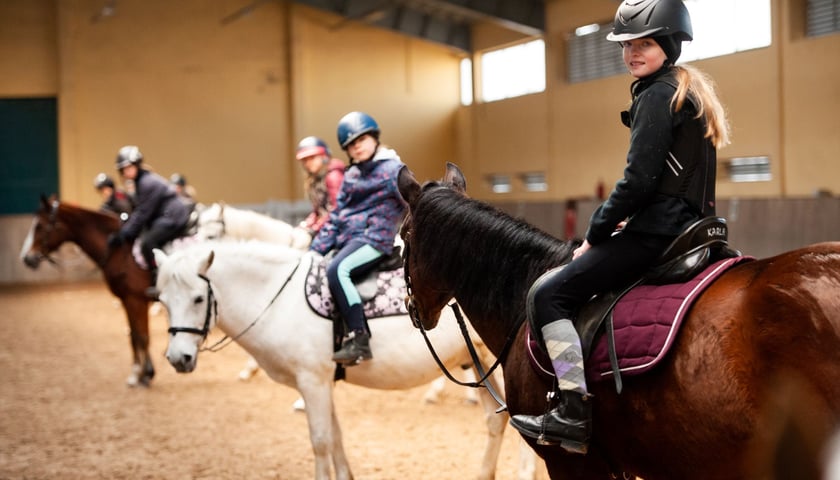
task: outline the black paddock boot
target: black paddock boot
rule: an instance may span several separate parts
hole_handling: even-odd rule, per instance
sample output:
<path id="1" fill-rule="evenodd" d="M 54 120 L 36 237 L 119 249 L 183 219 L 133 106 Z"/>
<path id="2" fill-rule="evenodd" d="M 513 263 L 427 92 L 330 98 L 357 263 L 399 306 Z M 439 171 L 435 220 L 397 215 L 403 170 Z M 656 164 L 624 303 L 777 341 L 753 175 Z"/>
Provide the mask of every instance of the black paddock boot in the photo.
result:
<path id="1" fill-rule="evenodd" d="M 373 358 L 369 343 L 370 336 L 366 331 L 358 330 L 354 330 L 350 334 L 343 342 L 340 350 L 333 355 L 332 360 L 347 367 L 356 365 L 363 361 L 372 359 Z"/>
<path id="2" fill-rule="evenodd" d="M 592 427 L 591 398 L 572 391 L 560 391 L 560 398 L 559 403 L 555 408 L 540 416 L 522 415 L 514 415 L 510 420 L 510 424 L 522 434 L 530 438 L 536 439 L 539 445 L 559 445 L 569 452 L 583 454 L 587 452 Z"/>
<path id="3" fill-rule="evenodd" d="M 146 288 L 145 293 L 144 291 L 146 297 L 151 300 L 157 301 L 161 292 L 159 290 L 156 286 L 157 276 L 157 269 L 151 269 L 150 272 L 150 286 Z"/>

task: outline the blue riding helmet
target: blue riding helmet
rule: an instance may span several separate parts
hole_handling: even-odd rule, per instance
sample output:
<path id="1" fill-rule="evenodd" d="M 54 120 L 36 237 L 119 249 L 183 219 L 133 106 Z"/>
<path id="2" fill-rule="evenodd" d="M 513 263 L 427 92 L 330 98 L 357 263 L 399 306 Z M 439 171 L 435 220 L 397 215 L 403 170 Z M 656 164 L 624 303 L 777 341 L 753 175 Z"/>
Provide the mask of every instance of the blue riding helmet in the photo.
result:
<path id="1" fill-rule="evenodd" d="M 326 142 L 319 138 L 314 136 L 309 136 L 301 139 L 296 149 L 296 159 L 299 160 L 315 155 L 326 155 L 327 157 L 331 157 L 331 152 Z"/>
<path id="2" fill-rule="evenodd" d="M 113 189 L 115 186 L 113 179 L 103 172 L 97 175 L 94 180 L 94 186 L 97 190 L 101 190 L 103 188 L 108 187 Z"/>
<path id="3" fill-rule="evenodd" d="M 378 139 L 380 132 L 377 122 L 368 114 L 356 111 L 347 114 L 339 121 L 337 129 L 337 135 L 340 146 L 344 151 L 354 141 L 361 136 L 365 134 L 370 134 Z"/>
<path id="4" fill-rule="evenodd" d="M 128 145 L 121 148 L 120 149 L 116 158 L 116 167 L 118 171 L 130 165 L 137 165 L 141 163 L 143 159 L 143 156 L 138 147 L 133 145 Z"/>

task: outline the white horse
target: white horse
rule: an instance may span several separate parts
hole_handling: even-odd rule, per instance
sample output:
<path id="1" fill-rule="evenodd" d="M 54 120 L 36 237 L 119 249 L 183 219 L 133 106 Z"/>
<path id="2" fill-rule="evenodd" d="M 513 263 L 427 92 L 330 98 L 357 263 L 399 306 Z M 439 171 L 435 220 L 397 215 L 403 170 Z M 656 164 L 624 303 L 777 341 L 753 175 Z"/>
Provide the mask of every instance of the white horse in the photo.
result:
<path id="1" fill-rule="evenodd" d="M 197 237 L 201 240 L 256 240 L 303 250 L 307 249 L 312 239 L 308 232 L 273 217 L 249 210 L 237 208 L 223 203 L 214 203 L 202 210 L 199 217 Z M 441 376 L 431 384 L 423 398 L 426 403 L 437 403 L 448 379 Z M 240 380 L 247 381 L 259 371 L 259 366 L 253 358 L 249 358 L 239 374 Z M 474 389 L 465 389 L 466 402 L 479 403 Z M 476 381 L 471 370 L 463 370 L 461 374 L 465 381 Z M 299 399 L 294 404 L 293 409 L 301 411 L 305 409 L 304 402 Z M 402 240 L 398 235 L 395 241 L 397 245 L 402 245 Z"/>
<path id="2" fill-rule="evenodd" d="M 159 250 L 155 251 L 159 272 L 160 299 L 169 312 L 170 334 L 166 357 L 178 372 L 193 372 L 209 330 L 216 326 L 253 356 L 273 380 L 297 389 L 305 400 L 310 436 L 315 457 L 315 480 L 331 479 L 330 460 L 337 480 L 353 479 L 343 446 L 341 432 L 333 401 L 333 379 L 336 366 L 332 359 L 333 324 L 312 311 L 304 295 L 306 276 L 313 261 L 322 259 L 319 255 L 257 242 L 213 243 L 192 245 L 169 256 Z M 407 389 L 428 383 L 441 373 L 420 336 L 406 314 L 369 320 L 374 359 L 346 369 L 346 381 L 356 385 L 379 389 Z M 479 392 L 485 410 L 488 436 L 479 479 L 494 479 L 504 429 L 508 419 L 507 414 L 495 414 L 496 403 L 483 387 Z M 438 355 L 450 370 L 471 361 L 456 321 L 453 317 L 429 333 Z M 483 343 L 477 346 L 486 355 Z"/>
<path id="3" fill-rule="evenodd" d="M 197 237 L 201 240 L 217 240 L 224 239 L 247 240 L 258 240 L 290 247 L 301 250 L 306 250 L 311 242 L 312 238 L 306 230 L 296 227 L 267 215 L 250 210 L 236 208 L 222 203 L 214 203 L 202 211 L 199 217 Z"/>

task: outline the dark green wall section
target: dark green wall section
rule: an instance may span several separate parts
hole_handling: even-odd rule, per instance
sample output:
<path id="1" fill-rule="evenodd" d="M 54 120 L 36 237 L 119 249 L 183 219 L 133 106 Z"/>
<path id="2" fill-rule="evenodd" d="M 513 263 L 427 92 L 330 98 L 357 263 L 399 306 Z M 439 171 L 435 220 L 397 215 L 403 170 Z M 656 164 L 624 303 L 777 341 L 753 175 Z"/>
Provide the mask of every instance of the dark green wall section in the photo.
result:
<path id="1" fill-rule="evenodd" d="M 0 99 L 0 215 L 9 214 L 32 213 L 38 208 L 40 194 L 58 193 L 58 162 L 57 107 L 55 98 L 37 98 L 35 99 Z"/>

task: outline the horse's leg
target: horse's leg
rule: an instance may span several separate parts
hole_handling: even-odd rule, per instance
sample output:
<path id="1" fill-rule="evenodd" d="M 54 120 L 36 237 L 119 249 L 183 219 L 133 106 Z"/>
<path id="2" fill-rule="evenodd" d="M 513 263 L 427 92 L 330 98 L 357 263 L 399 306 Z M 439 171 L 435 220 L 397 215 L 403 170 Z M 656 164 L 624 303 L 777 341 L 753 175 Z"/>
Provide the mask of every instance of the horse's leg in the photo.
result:
<path id="1" fill-rule="evenodd" d="M 534 480 L 536 477 L 536 467 L 537 455 L 525 441 L 520 436 L 519 443 L 520 446 L 519 451 L 519 459 L 517 476 L 518 480 Z"/>
<path id="2" fill-rule="evenodd" d="M 432 382 L 423 397 L 425 403 L 434 404 L 438 402 L 441 394 L 445 386 L 447 379 L 442 376 Z"/>
<path id="3" fill-rule="evenodd" d="M 352 475 L 343 448 L 340 429 L 335 415 L 333 397 L 333 387 L 330 379 L 311 378 L 307 380 L 299 378 L 297 387 L 306 403 L 306 412 L 311 442 L 315 459 L 315 480 L 331 480 L 330 458 L 335 469 L 336 480 L 352 480 Z"/>
<path id="4" fill-rule="evenodd" d="M 432 382 L 423 397 L 425 403 L 431 404 L 435 404 L 438 402 L 448 380 L 445 376 L 441 376 Z M 472 404 L 478 404 L 480 400 L 474 388 L 464 388 L 465 401 Z M 476 378 L 472 369 L 463 369 L 465 382 L 475 382 Z"/>
<path id="5" fill-rule="evenodd" d="M 240 380 L 246 381 L 253 377 L 255 374 L 259 372 L 260 368 L 258 364 L 255 359 L 250 355 L 247 360 L 245 365 L 238 375 Z"/>
<path id="6" fill-rule="evenodd" d="M 483 456 L 480 473 L 477 478 L 480 480 L 491 480 L 495 478 L 498 459 L 502 445 L 504 431 L 508 421 L 509 416 L 506 412 L 496 413 L 496 409 L 500 406 L 486 388 L 477 389 L 480 402 L 484 409 L 485 419 L 488 430 L 488 437 Z M 495 378 L 492 376 L 486 379 L 497 392 L 503 392 Z"/>
<path id="7" fill-rule="evenodd" d="M 336 473 L 336 480 L 353 480 L 353 476 L 347 459 L 343 445 L 343 438 L 339 422 L 333 407 L 332 415 L 333 437 L 333 462 Z"/>
<path id="8" fill-rule="evenodd" d="M 121 301 L 126 312 L 130 333 L 130 339 L 133 352 L 133 362 L 132 371 L 126 381 L 127 385 L 131 387 L 141 386 L 148 387 L 155 374 L 155 370 L 149 352 L 149 343 L 148 300 L 137 296 L 125 296 Z"/>

